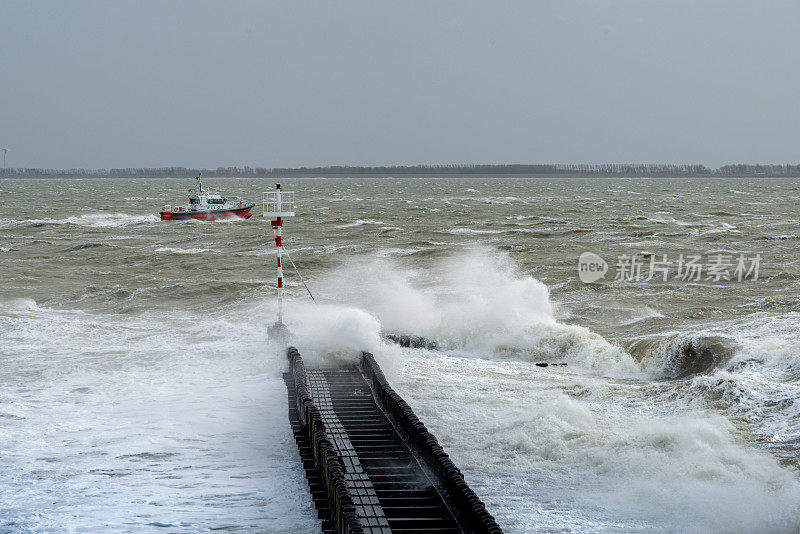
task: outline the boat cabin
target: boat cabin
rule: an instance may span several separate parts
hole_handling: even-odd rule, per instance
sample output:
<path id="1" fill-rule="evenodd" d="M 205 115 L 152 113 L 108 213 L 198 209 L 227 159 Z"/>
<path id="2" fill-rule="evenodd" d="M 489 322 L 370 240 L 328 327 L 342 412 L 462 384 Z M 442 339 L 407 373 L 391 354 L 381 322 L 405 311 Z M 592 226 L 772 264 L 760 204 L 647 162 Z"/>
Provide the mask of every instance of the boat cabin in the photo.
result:
<path id="1" fill-rule="evenodd" d="M 189 206 L 191 210 L 218 210 L 227 208 L 228 199 L 218 194 L 208 193 L 197 193 L 189 196 Z"/>

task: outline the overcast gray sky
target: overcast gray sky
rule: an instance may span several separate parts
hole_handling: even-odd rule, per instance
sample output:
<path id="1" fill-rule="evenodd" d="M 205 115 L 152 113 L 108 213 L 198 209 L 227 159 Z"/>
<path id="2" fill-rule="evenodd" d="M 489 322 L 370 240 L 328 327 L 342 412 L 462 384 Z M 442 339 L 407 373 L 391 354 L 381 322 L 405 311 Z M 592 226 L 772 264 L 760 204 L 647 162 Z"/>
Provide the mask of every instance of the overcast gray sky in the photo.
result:
<path id="1" fill-rule="evenodd" d="M 800 0 L 568 0 L 501 2 L 147 2 L 35 2 L 0 0 L 0 147 L 9 147 L 8 165 L 52 167 L 197 166 L 312 166 L 325 164 L 699 162 L 714 166 L 727 162 L 800 162 Z"/>

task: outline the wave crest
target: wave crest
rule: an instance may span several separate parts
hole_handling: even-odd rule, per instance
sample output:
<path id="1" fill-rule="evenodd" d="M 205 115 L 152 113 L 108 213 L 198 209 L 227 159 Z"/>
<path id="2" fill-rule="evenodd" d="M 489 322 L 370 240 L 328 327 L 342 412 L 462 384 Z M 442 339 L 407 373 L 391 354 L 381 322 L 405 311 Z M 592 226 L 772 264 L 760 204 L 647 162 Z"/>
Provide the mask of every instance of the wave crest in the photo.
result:
<path id="1" fill-rule="evenodd" d="M 349 264 L 322 281 L 330 297 L 367 310 L 379 319 L 385 333 L 422 336 L 437 342 L 440 349 L 490 359 L 511 359 L 529 361 L 561 361 L 601 375 L 631 378 L 642 377 L 641 369 L 634 359 L 622 349 L 584 327 L 565 324 L 556 320 L 547 286 L 531 276 L 520 273 L 507 255 L 490 249 L 479 248 L 441 260 L 431 271 L 404 269 L 385 258 Z M 354 287 L 352 280 L 360 281 Z"/>

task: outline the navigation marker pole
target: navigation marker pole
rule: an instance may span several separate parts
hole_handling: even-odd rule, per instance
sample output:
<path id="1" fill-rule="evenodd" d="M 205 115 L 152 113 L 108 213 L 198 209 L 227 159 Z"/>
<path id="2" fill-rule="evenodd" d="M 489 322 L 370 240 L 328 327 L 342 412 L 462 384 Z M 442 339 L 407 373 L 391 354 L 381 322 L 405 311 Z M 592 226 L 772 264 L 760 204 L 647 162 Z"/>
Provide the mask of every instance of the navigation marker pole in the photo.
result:
<path id="1" fill-rule="evenodd" d="M 282 218 L 277 216 L 277 220 L 271 221 L 271 224 L 275 240 L 277 253 L 277 282 L 278 300 L 277 323 L 283 323 L 283 294 L 284 296 L 283 281 L 282 254 L 283 251 L 281 229 L 282 231 Z"/>
<path id="2" fill-rule="evenodd" d="M 271 218 L 271 225 L 275 240 L 277 255 L 277 296 L 278 302 L 277 321 L 268 331 L 268 336 L 279 341 L 284 341 L 288 339 L 289 332 L 283 321 L 283 299 L 284 295 L 282 258 L 283 256 L 282 231 L 283 217 L 294 217 L 294 192 L 283 191 L 280 184 L 276 184 L 276 191 L 263 192 L 263 216 Z"/>

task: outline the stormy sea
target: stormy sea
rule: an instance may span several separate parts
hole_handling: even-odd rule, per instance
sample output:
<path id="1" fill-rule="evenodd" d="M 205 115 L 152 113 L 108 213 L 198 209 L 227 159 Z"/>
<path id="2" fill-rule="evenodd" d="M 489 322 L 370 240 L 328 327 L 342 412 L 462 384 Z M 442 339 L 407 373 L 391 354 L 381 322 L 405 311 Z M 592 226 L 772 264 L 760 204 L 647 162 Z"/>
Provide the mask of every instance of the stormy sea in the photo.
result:
<path id="1" fill-rule="evenodd" d="M 373 352 L 393 385 L 438 438 L 505 532 L 798 532 L 800 522 L 800 183 L 789 179 L 481 178 L 284 179 L 284 189 L 296 191 L 297 211 L 283 226 L 286 247 L 317 301 L 312 302 L 295 271 L 288 266 L 285 320 L 308 367 L 353 363 L 362 349 Z M 275 246 L 258 204 L 251 219 L 217 222 L 159 221 L 159 207 L 185 201 L 186 179 L 0 179 L 0 532 L 314 532 L 319 526 L 287 419 L 284 356 L 266 337 L 276 315 Z M 273 180 L 208 178 L 207 187 L 258 202 Z M 606 263 L 605 275 L 589 284 L 582 280 L 578 259 L 587 251 Z M 385 338 L 392 333 L 427 339 L 425 348 L 402 348 Z"/>

